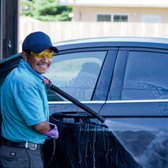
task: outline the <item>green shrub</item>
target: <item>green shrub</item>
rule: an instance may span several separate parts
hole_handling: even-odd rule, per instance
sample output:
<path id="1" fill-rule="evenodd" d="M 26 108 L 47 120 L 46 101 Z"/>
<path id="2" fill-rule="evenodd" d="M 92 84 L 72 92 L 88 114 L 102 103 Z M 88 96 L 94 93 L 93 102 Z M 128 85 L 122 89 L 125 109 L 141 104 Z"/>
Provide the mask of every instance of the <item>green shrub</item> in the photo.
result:
<path id="1" fill-rule="evenodd" d="M 59 6 L 58 0 L 21 0 L 20 11 L 21 16 L 30 16 L 37 19 L 45 21 L 70 21 L 71 19 L 69 15 L 72 11 L 72 7 L 68 6 Z"/>

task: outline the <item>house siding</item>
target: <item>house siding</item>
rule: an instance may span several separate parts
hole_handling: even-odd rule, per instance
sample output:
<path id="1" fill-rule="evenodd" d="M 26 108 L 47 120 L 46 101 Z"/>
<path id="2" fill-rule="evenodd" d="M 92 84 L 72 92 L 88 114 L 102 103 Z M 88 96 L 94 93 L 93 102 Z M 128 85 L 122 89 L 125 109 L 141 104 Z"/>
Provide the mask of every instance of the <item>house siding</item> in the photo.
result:
<path id="1" fill-rule="evenodd" d="M 95 22 L 97 14 L 127 14 L 129 17 L 128 21 L 131 22 L 142 22 L 141 17 L 145 15 L 150 15 L 159 16 L 160 18 L 160 22 L 164 23 L 168 23 L 168 9 L 158 8 L 137 8 L 113 7 L 99 7 L 79 6 L 74 6 L 73 9 L 73 13 L 74 15 L 72 20 L 75 21 L 82 21 Z"/>

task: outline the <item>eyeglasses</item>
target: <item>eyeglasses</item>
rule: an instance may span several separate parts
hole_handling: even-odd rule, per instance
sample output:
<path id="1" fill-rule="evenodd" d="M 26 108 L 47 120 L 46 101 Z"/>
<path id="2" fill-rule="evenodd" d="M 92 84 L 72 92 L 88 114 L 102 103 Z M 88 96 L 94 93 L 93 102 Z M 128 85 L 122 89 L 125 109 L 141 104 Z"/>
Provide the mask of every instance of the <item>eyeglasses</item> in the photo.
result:
<path id="1" fill-rule="evenodd" d="M 50 59 L 53 57 L 53 52 L 48 52 L 44 51 L 40 53 L 38 53 L 30 52 L 31 55 L 38 58 L 43 58 L 45 56 Z"/>

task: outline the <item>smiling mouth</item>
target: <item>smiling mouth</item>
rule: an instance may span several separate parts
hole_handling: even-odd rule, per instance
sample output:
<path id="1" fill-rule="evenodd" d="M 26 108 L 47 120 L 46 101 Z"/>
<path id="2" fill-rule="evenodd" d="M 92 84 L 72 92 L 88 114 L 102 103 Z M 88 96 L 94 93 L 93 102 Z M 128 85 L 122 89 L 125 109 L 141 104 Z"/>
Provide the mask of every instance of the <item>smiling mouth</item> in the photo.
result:
<path id="1" fill-rule="evenodd" d="M 39 70 L 39 71 L 43 72 L 41 71 L 45 72 L 49 67 L 49 65 L 47 64 L 38 64 L 37 67 Z"/>
<path id="2" fill-rule="evenodd" d="M 47 68 L 48 68 L 48 65 L 40 65 L 40 67 Z"/>
<path id="3" fill-rule="evenodd" d="M 45 68 L 48 68 L 50 66 L 47 64 L 37 64 L 37 66 Z"/>

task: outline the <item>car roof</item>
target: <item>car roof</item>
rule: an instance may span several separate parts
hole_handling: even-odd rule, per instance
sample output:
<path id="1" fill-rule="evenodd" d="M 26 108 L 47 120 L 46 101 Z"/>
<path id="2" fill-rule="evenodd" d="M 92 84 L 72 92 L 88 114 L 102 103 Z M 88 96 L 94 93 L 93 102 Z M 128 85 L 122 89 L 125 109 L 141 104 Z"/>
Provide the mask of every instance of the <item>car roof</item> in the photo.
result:
<path id="1" fill-rule="evenodd" d="M 164 49 L 168 49 L 168 38 L 156 38 L 138 37 L 102 37 L 98 38 L 92 38 L 78 39 L 54 43 L 52 44 L 58 48 L 58 51 L 70 50 L 74 49 L 93 48 L 100 47 L 104 48 L 111 47 L 138 47 L 155 48 Z M 0 64 L 4 62 L 9 61 L 20 56 L 20 52 L 16 54 L 11 56 L 4 59 L 0 61 Z"/>
<path id="2" fill-rule="evenodd" d="M 93 38 L 79 39 L 54 43 L 54 47 L 55 45 L 58 49 L 59 50 L 63 50 L 78 49 L 82 48 L 99 47 L 137 47 L 150 47 L 164 49 L 168 49 L 168 38 L 155 38 L 137 37 L 102 37 L 100 38 Z"/>

